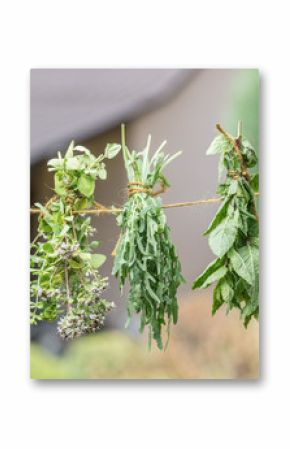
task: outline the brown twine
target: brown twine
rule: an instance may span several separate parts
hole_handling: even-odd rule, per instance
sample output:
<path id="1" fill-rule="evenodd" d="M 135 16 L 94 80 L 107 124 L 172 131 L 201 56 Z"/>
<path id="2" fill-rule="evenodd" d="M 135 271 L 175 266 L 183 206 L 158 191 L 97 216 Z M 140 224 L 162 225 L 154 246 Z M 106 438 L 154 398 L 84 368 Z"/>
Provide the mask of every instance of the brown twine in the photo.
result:
<path id="1" fill-rule="evenodd" d="M 99 203 L 94 202 L 96 209 L 86 209 L 76 211 L 72 211 L 72 214 L 77 215 L 85 215 L 90 214 L 94 215 L 107 214 L 111 214 L 123 212 L 123 208 L 108 208 Z M 199 200 L 188 202 L 180 202 L 162 205 L 161 208 L 166 209 L 182 207 L 187 207 L 206 204 L 215 203 L 219 202 L 223 199 L 220 197 L 215 198 L 211 198 L 203 200 Z M 116 256 L 116 251 L 119 244 L 121 237 L 121 233 L 118 239 L 112 252 L 112 256 Z M 44 215 L 40 210 L 35 208 L 31 208 L 30 211 L 33 214 L 37 214 Z M 261 194 L 257 191 L 254 196 L 258 196 Z M 54 199 L 52 198 L 46 205 Z"/>
<path id="2" fill-rule="evenodd" d="M 247 171 L 244 170 L 240 172 L 236 170 L 228 170 L 227 175 L 232 178 L 236 180 L 240 178 L 241 176 L 246 177 L 247 177 L 248 174 Z"/>
<path id="3" fill-rule="evenodd" d="M 131 198 L 134 194 L 139 193 L 145 193 L 153 197 L 165 192 L 166 188 L 162 185 L 160 189 L 157 191 L 153 192 L 151 188 L 146 187 L 146 186 L 143 182 L 139 181 L 133 181 L 128 183 L 128 197 Z M 117 248 L 120 242 L 121 238 L 121 232 L 111 254 L 111 255 L 115 257 L 116 255 Z"/>
<path id="4" fill-rule="evenodd" d="M 186 207 L 198 205 L 214 203 L 222 201 L 223 198 L 219 197 L 211 198 L 203 200 L 199 200 L 188 202 L 180 202 L 169 204 L 165 204 L 160 207 L 164 209 L 182 207 Z M 113 214 L 123 212 L 123 208 L 108 208 L 104 206 L 103 208 L 90 209 L 86 209 L 74 211 L 71 212 L 75 215 L 86 215 L 90 214 L 94 215 L 105 214 Z M 30 211 L 31 214 L 43 214 L 40 210 L 35 208 L 31 208 Z M 261 194 L 257 191 L 254 196 L 258 196 Z"/>
<path id="5" fill-rule="evenodd" d="M 166 187 L 162 185 L 160 189 L 154 192 L 151 188 L 147 187 L 143 182 L 137 181 L 133 181 L 135 182 L 129 182 L 128 185 L 128 196 L 129 198 L 133 195 L 137 193 L 145 193 L 151 196 L 152 197 L 154 197 L 165 192 L 166 191 Z M 132 186 L 138 186 L 136 187 L 130 187 Z"/>

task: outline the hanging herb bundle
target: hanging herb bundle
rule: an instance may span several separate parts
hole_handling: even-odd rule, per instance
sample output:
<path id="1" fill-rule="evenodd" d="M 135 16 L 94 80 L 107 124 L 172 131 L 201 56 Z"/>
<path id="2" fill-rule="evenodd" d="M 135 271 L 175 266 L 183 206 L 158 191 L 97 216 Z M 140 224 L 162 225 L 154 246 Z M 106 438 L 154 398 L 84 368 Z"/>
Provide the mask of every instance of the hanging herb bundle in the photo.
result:
<path id="1" fill-rule="evenodd" d="M 141 333 L 147 324 L 149 328 L 149 348 L 153 337 L 159 349 L 163 349 L 162 336 L 162 326 L 167 324 L 168 336 L 171 322 L 176 323 L 178 316 L 178 307 L 176 295 L 178 286 L 183 282 L 180 263 L 170 236 L 170 230 L 166 222 L 166 217 L 161 207 L 161 200 L 156 196 L 170 185 L 162 172 L 165 166 L 178 156 L 180 152 L 170 157 L 161 152 L 166 142 L 164 142 L 150 159 L 149 153 L 151 136 L 149 136 L 145 149 L 141 152 L 129 151 L 125 144 L 125 134 L 124 125 L 122 125 L 122 147 L 125 166 L 129 182 L 128 186 L 129 198 L 125 205 L 122 213 L 118 215 L 117 222 L 121 229 L 120 237 L 117 244 L 116 253 L 112 274 L 119 278 L 120 287 L 123 288 L 127 277 L 129 281 L 130 289 L 127 301 L 128 319 L 128 324 L 133 313 L 137 313 L 141 315 L 140 329 Z M 153 194 L 153 190 L 159 183 L 161 190 Z"/>
<path id="2" fill-rule="evenodd" d="M 107 174 L 104 162 L 105 158 L 112 159 L 119 151 L 122 146 L 114 144 L 108 144 L 103 155 L 96 157 L 91 154 L 89 150 L 80 146 L 75 147 L 72 141 L 64 157 L 58 152 L 58 159 L 53 159 L 48 162 L 48 170 L 54 172 L 55 189 L 55 196 L 44 206 L 36 202 L 36 207 L 40 210 L 38 230 L 38 235 L 32 244 L 31 267 L 32 276 L 31 289 L 31 323 L 36 324 L 42 320 L 54 320 L 61 317 L 58 323 L 58 332 L 64 339 L 68 339 L 95 332 L 102 327 L 107 313 L 111 310 L 114 304 L 105 300 L 101 296 L 108 284 L 106 277 L 101 277 L 97 270 L 104 262 L 106 258 L 103 254 L 94 254 L 93 251 L 99 244 L 98 240 L 89 242 L 95 231 L 90 224 L 90 218 L 86 218 L 81 214 L 82 210 L 92 206 L 96 179 L 106 179 Z"/>
<path id="3" fill-rule="evenodd" d="M 222 202 L 215 216 L 204 235 L 209 235 L 209 246 L 217 257 L 193 283 L 193 289 L 206 288 L 213 283 L 216 283 L 213 294 L 213 302 L 212 311 L 213 315 L 225 303 L 227 313 L 234 308 L 239 308 L 243 323 L 246 328 L 252 317 L 258 319 L 259 311 L 259 231 L 258 216 L 255 201 L 255 194 L 258 190 L 258 175 L 256 167 L 258 162 L 256 153 L 249 141 L 241 136 L 241 130 L 239 125 L 238 138 L 234 138 L 224 131 L 221 126 L 217 125 L 220 135 L 214 139 L 207 152 L 207 155 L 220 154 L 219 185 L 217 192 L 221 197 Z M 221 180 L 224 170 L 226 170 L 226 177 L 223 183 Z M 252 168 L 253 176 L 249 174 L 248 168 Z"/>

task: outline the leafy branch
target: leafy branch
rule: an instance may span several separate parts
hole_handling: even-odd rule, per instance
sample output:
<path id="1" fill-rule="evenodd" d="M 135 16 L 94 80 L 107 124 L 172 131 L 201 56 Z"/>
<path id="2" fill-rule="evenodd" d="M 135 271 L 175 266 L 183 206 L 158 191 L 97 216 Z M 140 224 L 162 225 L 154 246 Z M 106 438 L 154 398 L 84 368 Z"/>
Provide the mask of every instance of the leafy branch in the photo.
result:
<path id="1" fill-rule="evenodd" d="M 194 282 L 192 288 L 206 288 L 213 283 L 217 283 L 214 289 L 212 313 L 214 313 L 225 303 L 228 312 L 234 308 L 239 308 L 244 325 L 247 326 L 252 317 L 259 318 L 259 230 L 258 215 L 255 202 L 255 195 L 258 190 L 258 172 L 251 177 L 247 168 L 254 168 L 258 162 L 255 150 L 247 139 L 243 138 L 240 131 L 236 140 L 222 129 L 221 125 L 217 125 L 217 129 L 221 134 L 214 139 L 206 153 L 210 155 L 215 154 L 220 154 L 219 175 L 219 184 L 217 192 L 222 197 L 222 203 L 204 235 L 209 235 L 209 246 L 217 257 Z M 222 183 L 221 181 L 225 169 L 226 177 Z"/>
<path id="2" fill-rule="evenodd" d="M 164 167 L 178 157 L 180 152 L 170 157 L 162 151 L 166 143 L 162 143 L 152 157 L 149 156 L 151 136 L 149 136 L 144 150 L 140 152 L 130 151 L 125 142 L 125 129 L 122 125 L 122 149 L 125 166 L 128 178 L 128 188 L 129 198 L 122 211 L 117 217 L 117 222 L 121 229 L 121 233 L 116 249 L 116 255 L 113 268 L 113 275 L 117 276 L 122 290 L 127 278 L 131 287 L 127 298 L 128 322 L 134 313 L 140 314 L 140 332 L 144 330 L 147 325 L 149 329 L 149 348 L 152 337 L 157 343 L 159 349 L 163 349 L 162 334 L 162 327 L 166 324 L 169 337 L 170 323 L 177 323 L 178 313 L 178 307 L 176 295 L 178 286 L 183 282 L 180 263 L 174 246 L 171 241 L 170 230 L 166 222 L 166 217 L 161 207 L 161 201 L 153 189 L 159 184 L 162 191 L 170 185 L 163 173 Z"/>
<path id="3" fill-rule="evenodd" d="M 103 292 L 108 285 L 107 278 L 99 276 L 98 269 L 106 259 L 105 255 L 93 253 L 94 248 L 98 247 L 99 241 L 90 241 L 95 231 L 91 226 L 90 219 L 84 217 L 83 210 L 92 206 L 96 179 L 106 179 L 107 174 L 104 162 L 104 158 L 111 159 L 120 151 L 120 145 L 108 144 L 103 155 L 96 157 L 91 154 L 89 150 L 80 146 L 75 146 L 72 141 L 64 157 L 58 152 L 58 158 L 48 161 L 49 171 L 54 172 L 55 194 L 45 205 L 35 203 L 39 213 L 38 234 L 31 245 L 31 271 L 32 275 L 31 290 L 31 323 L 36 324 L 42 320 L 54 320 L 61 317 L 58 323 L 58 331 L 64 339 L 71 339 L 78 336 L 94 332 L 102 327 L 106 314 L 112 309 L 113 304 L 101 298 Z M 78 215 L 74 215 L 73 211 L 78 211 Z"/>

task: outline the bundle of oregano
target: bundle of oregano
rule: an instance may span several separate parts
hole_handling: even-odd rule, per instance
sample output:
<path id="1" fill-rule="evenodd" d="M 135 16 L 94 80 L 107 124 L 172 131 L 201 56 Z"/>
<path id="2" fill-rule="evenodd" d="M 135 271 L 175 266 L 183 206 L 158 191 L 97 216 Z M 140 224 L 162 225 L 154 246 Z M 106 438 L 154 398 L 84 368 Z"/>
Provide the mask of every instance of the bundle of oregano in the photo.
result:
<path id="1" fill-rule="evenodd" d="M 178 156 L 180 152 L 170 157 L 161 152 L 166 142 L 164 142 L 150 159 L 149 152 L 151 139 L 149 135 L 145 149 L 141 152 L 129 151 L 125 143 L 125 134 L 124 125 L 122 125 L 122 148 L 125 166 L 128 176 L 129 198 L 124 207 L 123 212 L 118 215 L 117 222 L 121 229 L 120 238 L 117 245 L 113 273 L 118 278 L 122 290 L 127 277 L 131 288 L 127 300 L 128 320 L 127 325 L 134 312 L 140 314 L 140 331 L 142 332 L 147 324 L 149 328 L 149 348 L 153 337 L 159 349 L 163 349 L 162 336 L 162 326 L 167 324 L 168 336 L 171 322 L 176 323 L 178 316 L 178 307 L 176 295 L 177 289 L 183 280 L 181 273 L 181 266 L 170 236 L 170 230 L 166 222 L 166 217 L 161 207 L 161 200 L 153 192 L 155 185 L 160 184 L 163 190 L 170 185 L 162 172 L 165 166 Z"/>
<path id="2" fill-rule="evenodd" d="M 80 146 L 75 147 L 72 141 L 64 157 L 58 152 L 58 159 L 53 159 L 48 162 L 49 171 L 55 172 L 54 176 L 55 186 L 55 195 L 46 205 L 36 204 L 40 211 L 39 217 L 38 234 L 32 245 L 31 266 L 32 277 L 31 288 L 31 323 L 36 324 L 42 320 L 54 320 L 61 315 L 58 325 L 58 332 L 64 339 L 68 339 L 95 332 L 102 327 L 107 313 L 111 310 L 114 304 L 107 301 L 101 297 L 104 289 L 108 286 L 107 277 L 101 277 L 97 270 L 104 262 L 106 258 L 103 254 L 94 254 L 93 249 L 100 245 L 98 241 L 89 241 L 94 232 L 90 222 L 90 218 L 85 218 L 80 212 L 92 205 L 96 179 L 106 179 L 107 174 L 104 162 L 105 158 L 112 159 L 119 151 L 122 146 L 114 144 L 108 144 L 103 154 L 97 157 L 91 154 L 89 150 Z"/>
<path id="3" fill-rule="evenodd" d="M 204 235 L 209 235 L 209 246 L 217 257 L 193 283 L 193 289 L 208 287 L 211 283 L 216 283 L 214 290 L 212 311 L 213 315 L 225 303 L 227 312 L 234 308 L 238 308 L 246 328 L 252 317 L 258 319 L 259 311 L 259 231 L 258 216 L 255 201 L 255 192 L 258 192 L 258 174 L 255 168 L 258 162 L 256 152 L 248 140 L 241 136 L 240 129 L 236 140 L 222 129 L 220 125 L 216 125 L 220 135 L 214 139 L 207 152 L 208 155 L 220 154 L 219 183 L 217 193 L 221 196 L 222 202 L 215 216 Z M 226 179 L 221 182 L 224 169 L 226 170 Z M 253 174 L 250 176 L 248 168 L 252 169 Z"/>

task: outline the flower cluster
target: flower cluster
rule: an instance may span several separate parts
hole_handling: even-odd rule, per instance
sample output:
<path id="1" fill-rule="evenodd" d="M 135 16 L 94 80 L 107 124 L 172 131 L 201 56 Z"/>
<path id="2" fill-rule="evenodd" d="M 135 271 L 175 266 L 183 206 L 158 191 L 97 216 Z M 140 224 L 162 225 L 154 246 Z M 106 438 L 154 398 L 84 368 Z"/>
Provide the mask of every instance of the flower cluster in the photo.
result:
<path id="1" fill-rule="evenodd" d="M 59 320 L 58 325 L 58 334 L 65 340 L 73 339 L 77 337 L 94 333 L 102 328 L 107 314 L 114 307 L 114 303 L 103 300 L 100 300 L 92 306 L 84 306 L 80 305 L 68 311 L 66 315 Z"/>

